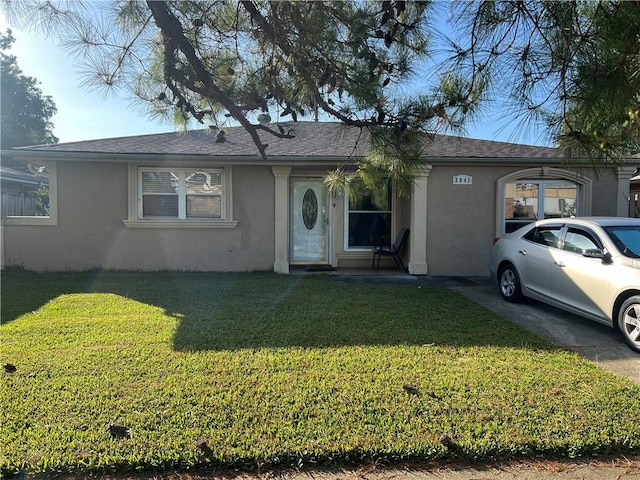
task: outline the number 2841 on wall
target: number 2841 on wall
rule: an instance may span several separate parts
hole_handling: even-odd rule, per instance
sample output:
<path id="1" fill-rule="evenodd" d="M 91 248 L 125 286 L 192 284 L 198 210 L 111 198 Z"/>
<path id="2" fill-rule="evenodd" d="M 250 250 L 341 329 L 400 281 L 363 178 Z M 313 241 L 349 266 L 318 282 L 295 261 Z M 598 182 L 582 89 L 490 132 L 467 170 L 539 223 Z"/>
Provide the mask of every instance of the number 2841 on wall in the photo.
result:
<path id="1" fill-rule="evenodd" d="M 473 177 L 468 175 L 458 175 L 453 177 L 453 184 L 456 185 L 471 185 L 473 181 Z"/>

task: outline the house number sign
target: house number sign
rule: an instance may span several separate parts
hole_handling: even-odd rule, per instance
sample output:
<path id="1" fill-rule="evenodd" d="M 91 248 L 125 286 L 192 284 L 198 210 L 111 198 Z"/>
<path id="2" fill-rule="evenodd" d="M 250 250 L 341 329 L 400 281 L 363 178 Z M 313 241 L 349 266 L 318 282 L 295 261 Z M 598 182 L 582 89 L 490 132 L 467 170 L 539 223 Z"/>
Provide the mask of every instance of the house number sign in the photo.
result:
<path id="1" fill-rule="evenodd" d="M 458 175 L 453 177 L 453 184 L 456 185 L 471 185 L 473 182 L 473 177 L 468 175 Z"/>

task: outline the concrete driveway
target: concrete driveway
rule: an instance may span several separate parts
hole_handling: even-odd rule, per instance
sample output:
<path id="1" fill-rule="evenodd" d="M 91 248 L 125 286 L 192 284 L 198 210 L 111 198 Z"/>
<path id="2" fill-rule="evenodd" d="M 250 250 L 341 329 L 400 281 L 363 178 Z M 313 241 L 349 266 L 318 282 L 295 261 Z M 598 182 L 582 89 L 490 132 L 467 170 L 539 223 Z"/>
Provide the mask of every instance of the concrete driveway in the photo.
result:
<path id="1" fill-rule="evenodd" d="M 444 280 L 443 284 L 473 301 L 514 322 L 548 339 L 567 350 L 576 352 L 594 362 L 600 366 L 617 374 L 631 378 L 636 383 L 640 384 L 640 355 L 628 348 L 620 336 L 614 329 L 547 305 L 537 301 L 527 299 L 524 303 L 514 304 L 503 300 L 496 285 L 487 277 L 458 279 L 452 278 Z"/>

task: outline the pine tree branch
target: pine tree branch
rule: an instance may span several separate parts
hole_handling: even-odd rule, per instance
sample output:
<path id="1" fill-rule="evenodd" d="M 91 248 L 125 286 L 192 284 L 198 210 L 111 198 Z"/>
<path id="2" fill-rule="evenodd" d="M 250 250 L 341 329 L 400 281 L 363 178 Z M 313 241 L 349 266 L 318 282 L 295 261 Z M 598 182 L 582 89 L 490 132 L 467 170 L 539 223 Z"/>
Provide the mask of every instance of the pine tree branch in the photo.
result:
<path id="1" fill-rule="evenodd" d="M 243 126 L 250 135 L 262 158 L 266 160 L 266 149 L 267 145 L 263 144 L 257 132 L 257 128 L 246 117 L 242 111 L 214 82 L 211 75 L 198 56 L 192 44 L 186 37 L 179 21 L 168 8 L 167 3 L 163 1 L 147 0 L 147 5 L 152 14 L 157 25 L 167 40 L 167 44 L 180 50 L 204 87 L 202 91 L 204 96 L 223 106 L 235 120 Z"/>

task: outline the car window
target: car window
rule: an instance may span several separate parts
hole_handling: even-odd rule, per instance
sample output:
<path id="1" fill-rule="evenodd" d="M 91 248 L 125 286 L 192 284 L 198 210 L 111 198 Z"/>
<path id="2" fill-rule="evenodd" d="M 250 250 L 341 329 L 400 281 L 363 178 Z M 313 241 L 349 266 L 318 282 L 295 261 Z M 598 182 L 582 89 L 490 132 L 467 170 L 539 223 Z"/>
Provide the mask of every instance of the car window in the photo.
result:
<path id="1" fill-rule="evenodd" d="M 601 248 L 600 243 L 596 238 L 596 237 L 586 230 L 570 227 L 568 229 L 564 239 L 563 249 L 570 252 L 582 254 L 584 250 Z"/>
<path id="2" fill-rule="evenodd" d="M 633 258 L 640 258 L 640 227 L 636 226 L 614 226 L 612 227 L 605 227 L 605 230 L 616 246 L 624 255 Z"/>
<path id="3" fill-rule="evenodd" d="M 554 226 L 540 226 L 533 229 L 528 232 L 523 238 L 527 240 L 541 245 L 553 247 L 557 247 L 558 242 L 558 238 L 561 226 L 552 225 Z"/>

